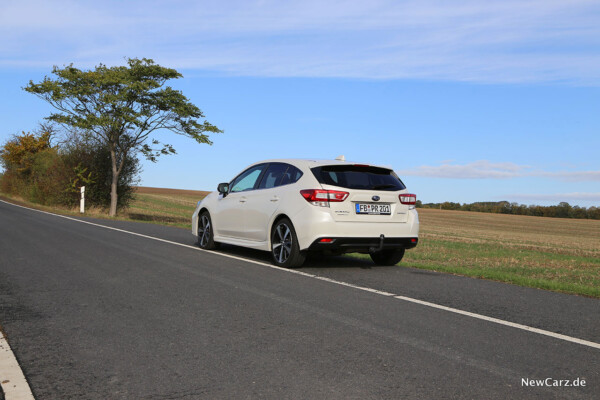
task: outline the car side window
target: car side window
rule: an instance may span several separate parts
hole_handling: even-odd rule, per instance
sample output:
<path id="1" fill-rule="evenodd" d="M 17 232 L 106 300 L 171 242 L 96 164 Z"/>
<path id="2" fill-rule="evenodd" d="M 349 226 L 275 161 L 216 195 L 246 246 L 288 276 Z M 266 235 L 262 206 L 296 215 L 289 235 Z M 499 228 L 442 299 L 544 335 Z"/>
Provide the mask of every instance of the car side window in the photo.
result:
<path id="1" fill-rule="evenodd" d="M 245 191 L 254 189 L 258 179 L 265 167 L 265 164 L 261 164 L 250 168 L 239 175 L 232 181 L 231 186 L 230 193 Z"/>
<path id="2" fill-rule="evenodd" d="M 283 177 L 287 170 L 290 166 L 288 164 L 280 163 L 271 163 L 267 169 L 265 173 L 259 186 L 259 189 L 264 189 L 273 188 L 280 185 Z"/>
<path id="3" fill-rule="evenodd" d="M 294 183 L 298 181 L 303 174 L 299 169 L 291 165 L 289 165 L 289 167 L 283 176 L 280 185 L 284 185 Z"/>

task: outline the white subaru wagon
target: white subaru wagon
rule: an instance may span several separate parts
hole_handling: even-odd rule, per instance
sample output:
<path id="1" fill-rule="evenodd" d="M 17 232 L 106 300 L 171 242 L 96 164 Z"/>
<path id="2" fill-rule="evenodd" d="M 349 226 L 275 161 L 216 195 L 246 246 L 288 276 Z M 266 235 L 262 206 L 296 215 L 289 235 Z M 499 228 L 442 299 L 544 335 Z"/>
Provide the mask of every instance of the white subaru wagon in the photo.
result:
<path id="1" fill-rule="evenodd" d="M 217 191 L 211 193 L 198 203 L 192 218 L 192 231 L 202 249 L 212 250 L 222 243 L 270 251 L 275 265 L 288 268 L 300 267 L 309 252 L 337 255 L 349 252 L 368 253 L 377 265 L 394 265 L 402 259 L 406 250 L 414 247 L 418 244 L 419 221 L 415 207 L 416 195 L 408 193 L 404 184 L 390 168 L 366 164 L 346 162 L 341 155 L 336 161 L 318 160 L 282 159 L 262 161 L 249 166 L 229 182 L 219 184 Z"/>

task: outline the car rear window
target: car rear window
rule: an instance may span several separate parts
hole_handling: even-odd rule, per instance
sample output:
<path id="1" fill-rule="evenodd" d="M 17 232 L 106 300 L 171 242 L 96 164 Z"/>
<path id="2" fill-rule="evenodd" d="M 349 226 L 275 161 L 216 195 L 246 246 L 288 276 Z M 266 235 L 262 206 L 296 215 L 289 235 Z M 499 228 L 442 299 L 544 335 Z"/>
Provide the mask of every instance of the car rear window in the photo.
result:
<path id="1" fill-rule="evenodd" d="M 322 184 L 337 186 L 351 189 L 395 191 L 402 190 L 406 188 L 404 184 L 392 170 L 384 168 L 371 166 L 353 165 L 333 165 L 317 167 L 311 169 L 317 180 Z"/>

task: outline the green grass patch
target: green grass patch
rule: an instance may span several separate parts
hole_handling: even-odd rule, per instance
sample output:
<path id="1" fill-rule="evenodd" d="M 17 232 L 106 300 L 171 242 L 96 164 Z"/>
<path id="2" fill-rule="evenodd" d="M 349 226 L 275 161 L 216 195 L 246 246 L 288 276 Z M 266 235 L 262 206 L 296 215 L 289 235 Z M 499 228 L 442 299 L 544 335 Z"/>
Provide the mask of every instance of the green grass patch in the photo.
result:
<path id="1" fill-rule="evenodd" d="M 600 298 L 600 259 L 596 257 L 589 257 L 558 254 L 547 251 L 520 249 L 501 244 L 485 243 L 468 243 L 431 239 L 423 239 L 415 249 L 408 250 L 400 265 L 410 267 L 498 281 L 529 287 Z M 354 257 L 369 259 L 367 254 L 350 254 Z"/>

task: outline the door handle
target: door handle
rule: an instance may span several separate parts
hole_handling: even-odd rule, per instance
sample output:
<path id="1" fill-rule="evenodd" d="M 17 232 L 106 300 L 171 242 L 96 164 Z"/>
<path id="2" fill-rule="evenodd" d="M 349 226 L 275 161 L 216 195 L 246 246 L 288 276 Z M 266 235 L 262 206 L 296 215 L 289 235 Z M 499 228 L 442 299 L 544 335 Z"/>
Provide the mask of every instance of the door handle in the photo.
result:
<path id="1" fill-rule="evenodd" d="M 279 197 L 277 196 L 275 196 L 270 199 L 271 202 L 275 202 L 279 201 Z"/>
<path id="2" fill-rule="evenodd" d="M 246 197 L 241 197 L 239 200 L 239 202 L 243 203 L 247 201 Z"/>

